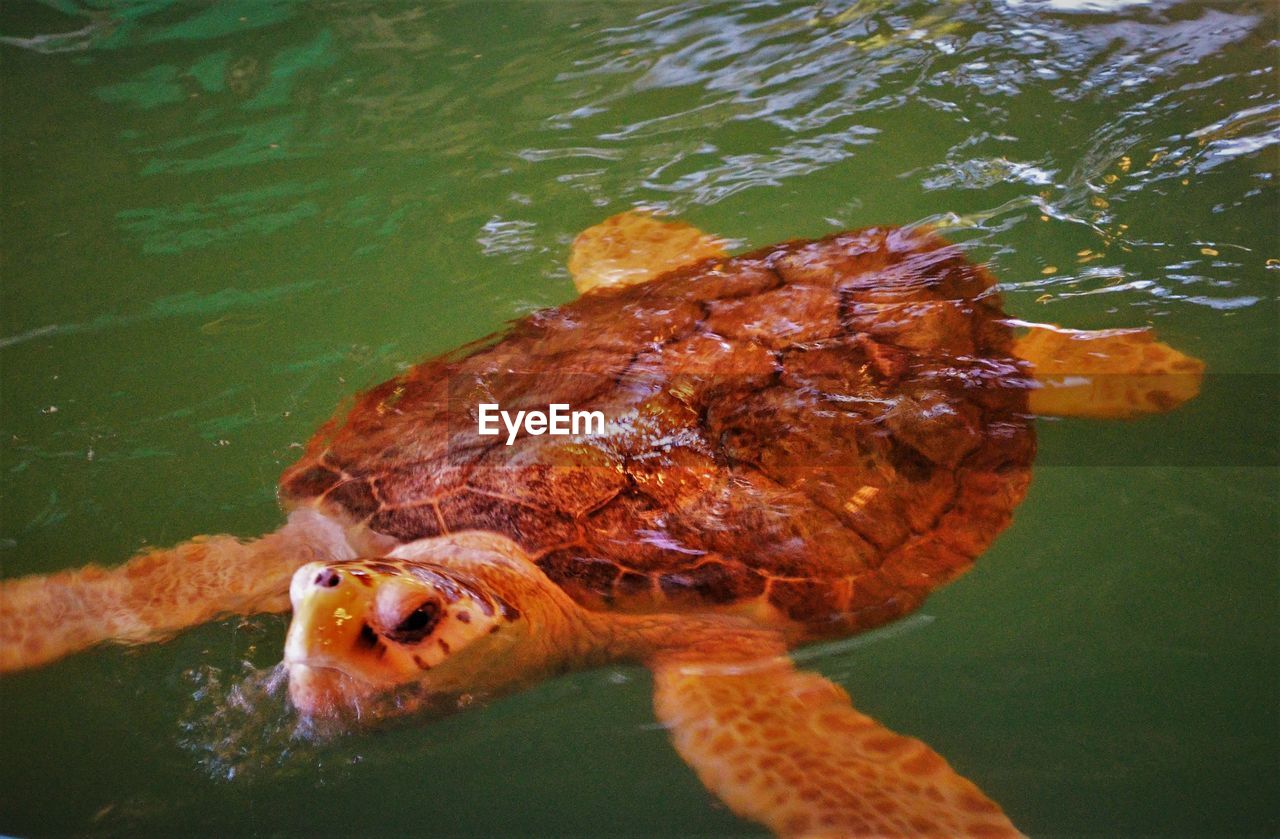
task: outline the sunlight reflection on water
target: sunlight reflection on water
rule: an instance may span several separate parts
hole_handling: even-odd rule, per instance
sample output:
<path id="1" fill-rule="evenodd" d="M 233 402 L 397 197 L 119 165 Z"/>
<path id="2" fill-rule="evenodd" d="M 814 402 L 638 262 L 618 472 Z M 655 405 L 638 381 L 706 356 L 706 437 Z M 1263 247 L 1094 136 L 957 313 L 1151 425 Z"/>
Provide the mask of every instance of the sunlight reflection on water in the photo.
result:
<path id="1" fill-rule="evenodd" d="M 746 247 L 868 223 L 932 224 L 992 265 L 1012 315 L 1087 329 L 1156 324 L 1167 340 L 1209 360 L 1210 372 L 1274 373 L 1278 119 L 1274 3 L 1075 0 L 919 3 L 440 3 L 424 9 L 374 2 L 81 3 L 53 0 L 0 18 L 6 71 L 5 264 L 0 330 L 6 516 L 0 540 L 5 575 L 121 559 L 136 548 L 218 530 L 251 533 L 275 526 L 274 479 L 320 422 L 350 393 L 573 294 L 563 262 L 573 235 L 604 216 L 637 204 L 669 210 Z M 1261 457 L 1214 461 L 1216 446 L 1268 407 L 1213 374 L 1187 415 L 1115 429 L 1041 423 L 1046 446 L 1030 499 L 978 573 L 920 615 L 874 634 L 805 650 L 803 656 L 868 702 L 1005 786 L 1001 801 L 1043 832 L 1162 832 L 1275 826 L 1249 790 L 1273 776 L 1274 713 L 1260 684 L 1274 684 L 1270 556 L 1275 482 Z M 131 757 L 136 776 L 96 777 L 67 732 L 104 715 L 102 701 L 122 685 L 90 667 L 86 686 L 50 673 L 4 685 L 15 706 L 48 709 L 6 721 L 9 779 L 32 788 L 4 805 L 17 833 L 55 812 L 66 831 L 173 829 L 188 816 L 159 792 L 132 802 L 130 788 L 150 784 L 179 798 L 201 779 L 300 783 L 240 822 L 240 787 L 218 781 L 209 830 L 299 831 L 274 804 L 303 801 L 370 753 L 381 778 L 404 779 L 367 823 L 391 832 L 422 829 L 421 813 L 444 800 L 495 833 L 531 808 L 483 783 L 508 773 L 564 788 L 536 789 L 546 832 L 599 829 L 597 812 L 650 833 L 685 824 L 710 833 L 741 827 L 713 813 L 651 726 L 647 676 L 629 670 L 562 681 L 449 728 L 455 751 L 408 736 L 338 738 L 298 725 L 275 669 L 243 664 L 242 641 L 137 651 L 153 718 L 87 726 L 96 748 Z M 590 744 L 617 755 L 617 774 L 647 760 L 672 779 L 624 814 L 615 789 L 582 792 L 603 771 L 582 754 Z M 1108 459 L 1177 467 L 1093 473 L 1058 467 Z M 1212 819 L 1181 790 L 1210 788 L 1222 811 Z M 651 812 L 684 787 L 694 791 L 668 822 Z M 1204 452 L 1212 468 L 1186 469 L 1172 452 Z M 301 824 L 329 828 L 322 800 Z M 500 749 L 511 765 L 464 761 Z M 1159 782 L 1142 781 L 1137 766 L 1158 767 Z M 1240 719 L 1242 733 L 1223 734 L 1221 719 Z M 464 768 L 439 773 L 440 753 Z"/>

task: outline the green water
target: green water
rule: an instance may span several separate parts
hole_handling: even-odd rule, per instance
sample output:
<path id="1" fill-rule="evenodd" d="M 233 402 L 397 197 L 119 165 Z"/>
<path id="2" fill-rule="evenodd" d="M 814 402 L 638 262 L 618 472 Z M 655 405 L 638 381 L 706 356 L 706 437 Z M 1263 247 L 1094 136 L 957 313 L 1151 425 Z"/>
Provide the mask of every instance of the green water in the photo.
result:
<path id="1" fill-rule="evenodd" d="M 1028 3 L 691 4 L 510 2 L 442 4 L 53 0 L 0 4 L 0 471 L 0 561 L 4 577 L 123 559 L 145 544 L 171 544 L 200 532 L 261 533 L 278 525 L 274 479 L 343 396 L 573 293 L 563 261 L 577 230 L 640 203 L 751 245 L 867 224 L 934 221 L 994 267 L 1013 315 L 1091 329 L 1154 324 L 1166 340 L 1208 362 L 1203 397 L 1174 415 L 1106 426 L 1073 420 L 1041 423 L 1041 467 L 1015 522 L 973 572 L 897 627 L 808 653 L 810 664 L 847 687 L 860 709 L 935 746 L 1033 835 L 1280 833 L 1280 572 L 1276 405 L 1280 146 L 1279 17 L 1272 3 Z M 0 832 L 21 834 L 754 833 L 701 789 L 651 718 L 648 675 L 630 667 L 583 673 L 444 721 L 313 742 L 288 739 L 288 715 L 276 693 L 238 709 L 234 685 L 280 658 L 284 617 L 210 624 L 157 647 L 98 650 L 0 681 Z"/>

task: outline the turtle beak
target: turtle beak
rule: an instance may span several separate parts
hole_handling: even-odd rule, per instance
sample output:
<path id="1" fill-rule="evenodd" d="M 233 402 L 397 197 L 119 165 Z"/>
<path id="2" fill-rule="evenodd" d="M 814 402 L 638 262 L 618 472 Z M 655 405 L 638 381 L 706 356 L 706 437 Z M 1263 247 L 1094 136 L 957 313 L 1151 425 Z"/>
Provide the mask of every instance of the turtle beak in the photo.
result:
<path id="1" fill-rule="evenodd" d="M 355 707 L 359 701 L 373 693 L 376 687 L 375 672 L 365 672 L 365 653 L 374 650 L 374 638 L 366 620 L 373 600 L 370 588 L 350 571 L 337 564 L 311 563 L 299 569 L 293 577 L 290 593 L 294 613 L 286 641 L 284 662 L 289 671 L 291 700 L 305 715 L 330 715 L 344 708 Z"/>

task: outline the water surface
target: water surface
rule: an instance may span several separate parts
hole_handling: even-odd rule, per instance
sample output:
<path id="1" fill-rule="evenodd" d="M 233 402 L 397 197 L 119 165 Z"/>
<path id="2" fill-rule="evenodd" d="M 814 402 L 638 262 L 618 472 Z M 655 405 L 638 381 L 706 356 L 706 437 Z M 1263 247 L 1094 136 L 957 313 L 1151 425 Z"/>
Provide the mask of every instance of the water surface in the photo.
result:
<path id="1" fill-rule="evenodd" d="M 563 260 L 577 230 L 636 204 L 665 210 L 747 245 L 877 223 L 934 222 L 995 270 L 1011 314 L 1088 329 L 1154 324 L 1164 339 L 1209 364 L 1204 395 L 1176 414 L 1107 426 L 1079 421 L 1041 422 L 1041 466 L 1014 523 L 973 571 L 899 626 L 810 652 L 812 665 L 847 687 L 861 709 L 932 744 L 1033 834 L 1280 833 L 1280 654 L 1275 383 L 1280 269 L 1280 120 L 1275 5 L 1265 2 L 1112 2 L 610 3 L 128 2 L 54 0 L 1 5 L 0 226 L 0 564 L 5 577 L 123 559 L 137 549 L 209 532 L 261 533 L 278 525 L 274 478 L 343 397 L 529 311 L 573 297 Z M 264 676 L 237 683 L 280 658 L 284 618 L 214 623 L 160 646 L 96 651 L 0 682 L 0 825 L 5 833 L 670 833 L 753 833 L 703 791 L 651 718 L 648 675 L 626 667 L 580 674 L 430 726 L 406 726 L 320 743 L 290 739 L 291 721 Z"/>

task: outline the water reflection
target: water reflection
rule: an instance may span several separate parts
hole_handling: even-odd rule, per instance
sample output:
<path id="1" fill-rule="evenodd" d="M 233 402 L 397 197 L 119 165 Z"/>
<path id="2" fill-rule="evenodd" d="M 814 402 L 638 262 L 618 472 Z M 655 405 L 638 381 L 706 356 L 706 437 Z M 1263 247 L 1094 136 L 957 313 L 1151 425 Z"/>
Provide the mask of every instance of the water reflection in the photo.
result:
<path id="1" fill-rule="evenodd" d="M 165 40 L 207 41 L 220 47 L 189 62 L 150 66 L 96 91 L 111 106 L 181 113 L 182 121 L 158 120 L 130 141 L 140 175 L 181 175 L 248 166 L 296 164 L 321 156 L 362 162 L 329 182 L 289 181 L 245 207 L 234 194 L 206 194 L 192 205 L 140 206 L 121 213 L 119 222 L 148 248 L 192 248 L 303 223 L 361 227 L 387 235 L 403 228 L 402 211 L 416 217 L 444 210 L 467 186 L 494 181 L 478 191 L 494 197 L 521 191 L 536 206 L 579 192 L 599 207 L 643 199 L 680 212 L 823 177 L 857 183 L 859 171 L 899 179 L 901 189 L 943 194 L 970 189 L 988 196 L 986 206 L 1033 217 L 1027 204 L 1008 205 L 1013 194 L 1041 197 L 1049 215 L 1114 237 L 1130 195 L 1154 187 L 1178 192 L 1179 182 L 1241 157 L 1253 159 L 1276 142 L 1274 97 L 1268 68 L 1240 66 L 1238 49 L 1265 50 L 1270 16 L 1262 4 L 1200 5 L 1084 3 L 978 5 L 950 3 L 942 11 L 910 3 L 862 3 L 851 7 L 765 4 L 682 4 L 639 11 L 557 4 L 507 4 L 485 23 L 489 36 L 469 44 L 459 33 L 478 16 L 466 5 L 424 11 L 353 2 L 315 8 L 283 3 L 229 4 L 195 12 L 177 3 L 85 11 L 89 34 L 9 37 L 10 45 L 46 51 L 70 43 L 99 56 Z M 471 218 L 475 238 L 486 254 L 547 247 L 565 231 L 536 231 L 532 219 Z M 390 156 L 400 168 L 425 155 L 433 162 L 395 209 L 368 206 L 388 185 L 365 167 L 371 155 Z M 298 16 L 293 44 L 240 37 Z M 1256 92 L 1236 113 L 1221 113 L 1222 92 L 1231 86 Z M 494 244 L 494 222 L 526 230 L 519 245 Z M 581 32 L 581 41 L 554 44 L 562 61 L 545 60 L 551 32 Z M 862 214 L 845 200 L 834 220 L 847 225 Z M 1037 126 L 1035 113 L 1051 106 L 1061 113 L 1055 124 Z M 922 132 L 933 139 L 908 148 L 900 138 Z M 493 169 L 493 157 L 510 156 L 510 165 Z M 1259 189 L 1275 174 L 1262 168 Z"/>
<path id="2" fill-rule="evenodd" d="M 157 542 L 220 526 L 251 533 L 274 514 L 269 490 L 280 467 L 343 394 L 495 328 L 505 319 L 573 296 L 562 260 L 576 231 L 634 203 L 668 208 L 713 232 L 752 245 L 871 223 L 932 223 L 994 265 L 1010 313 L 1097 329 L 1156 321 L 1169 339 L 1209 359 L 1212 371 L 1266 368 L 1274 335 L 1277 145 L 1276 8 L 1267 2 L 1001 2 L 717 3 L 447 3 L 421 7 L 373 2 L 48 2 L 30 16 L 8 9 L 0 28 L 15 130 L 8 131 L 5 275 L 32 280 L 2 284 L 9 522 L 1 544 L 6 574 L 119 558 L 145 537 Z M 1253 768 L 1199 721 L 1248 710 L 1236 697 L 1194 691 L 1274 681 L 1256 636 L 1274 615 L 1240 592 L 1266 589 L 1267 481 L 1241 473 L 1066 479 L 1054 463 L 1171 463 L 1174 447 L 1196 464 L 1271 463 L 1252 453 L 1271 404 L 1218 376 L 1173 435 L 1047 425 L 1034 498 L 992 564 L 1026 578 L 987 577 L 962 621 L 904 624 L 925 637 L 882 690 L 883 709 L 925 704 L 931 676 L 963 660 L 982 690 L 936 705 L 910 728 L 963 734 L 1011 668 L 1026 675 L 1028 707 L 1069 718 L 1077 690 L 1126 691 L 1100 679 L 1133 649 L 1152 663 L 1141 713 L 1101 733 L 1153 761 L 1150 743 L 1177 736 L 1208 778 Z M 210 755 L 209 772 L 226 774 L 250 729 L 270 748 L 305 750 L 277 695 L 260 682 L 262 718 L 231 720 L 235 655 L 195 650 L 223 680 L 183 720 L 196 725 L 184 747 Z M 947 642 L 994 601 L 1035 616 L 1023 629 L 1077 665 L 953 656 Z M 1128 791 L 1114 766 L 1099 787 L 1083 720 L 1040 758 L 1060 768 L 1050 783 L 1009 782 L 1011 807 L 1078 779 L 1086 801 Z M 972 735 L 974 762 L 1017 766 L 983 747 L 997 731 L 1016 741 L 1017 714 L 996 703 Z M 867 658 L 822 647 L 815 661 L 874 695 Z M 644 689 L 631 702 L 592 699 L 624 735 L 648 716 Z M 1214 672 L 1160 667 L 1163 638 L 1211 657 Z M 1146 709 L 1190 694 L 1187 716 L 1150 735 Z M 1145 612 L 1134 592 L 1154 590 L 1176 598 L 1178 607 Z M 1130 816 L 1134 829 L 1173 823 L 1167 813 Z M 149 731 L 173 739 L 173 708 Z M 1215 446 L 1230 437 L 1242 456 L 1223 458 Z M 406 731 L 382 761 L 397 767 Z M 919 699 L 900 695 L 920 671 Z M 1044 728 L 1015 742 L 1034 751 Z M 1095 635 L 1073 635 L 1081 621 L 1097 623 Z M 1120 620 L 1140 613 L 1152 629 Z"/>

